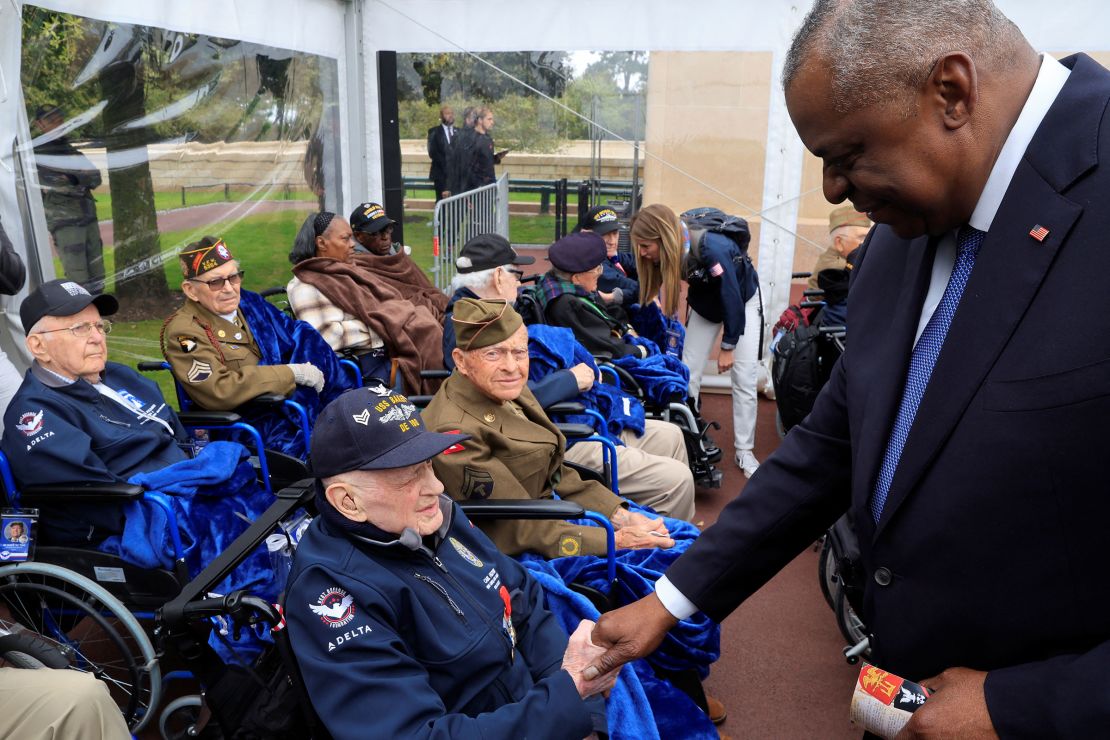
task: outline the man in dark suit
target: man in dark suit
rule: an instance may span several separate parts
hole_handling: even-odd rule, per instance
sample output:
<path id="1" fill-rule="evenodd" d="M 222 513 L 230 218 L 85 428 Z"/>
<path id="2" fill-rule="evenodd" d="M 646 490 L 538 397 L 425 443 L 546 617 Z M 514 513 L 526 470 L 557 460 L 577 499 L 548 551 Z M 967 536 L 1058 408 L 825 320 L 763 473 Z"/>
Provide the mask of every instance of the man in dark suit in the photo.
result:
<path id="1" fill-rule="evenodd" d="M 431 163 L 429 178 L 433 180 L 436 200 L 437 201 L 451 194 L 449 186 L 449 170 L 451 158 L 451 146 L 458 131 L 454 126 L 454 116 L 453 109 L 448 105 L 443 105 L 440 110 L 440 124 L 429 129 L 427 140 L 427 150 Z"/>
<path id="2" fill-rule="evenodd" d="M 833 204 L 848 200 L 876 222 L 852 274 L 852 340 L 809 417 L 792 432 L 698 543 L 673 565 L 651 596 L 602 618 L 593 640 L 611 645 L 599 669 L 651 650 L 674 620 L 698 608 L 720 621 L 850 508 L 857 523 L 865 583 L 863 605 L 875 665 L 936 689 L 899 737 L 1095 736 L 1110 728 L 1110 551 L 1104 545 L 1110 513 L 1103 432 L 1110 409 L 1110 318 L 1090 310 L 1110 268 L 1110 119 L 1110 73 L 1083 54 L 1058 61 L 1036 54 L 1017 28 L 987 0 L 816 0 L 784 63 L 787 108 L 805 146 L 824 160 L 824 194 Z"/>

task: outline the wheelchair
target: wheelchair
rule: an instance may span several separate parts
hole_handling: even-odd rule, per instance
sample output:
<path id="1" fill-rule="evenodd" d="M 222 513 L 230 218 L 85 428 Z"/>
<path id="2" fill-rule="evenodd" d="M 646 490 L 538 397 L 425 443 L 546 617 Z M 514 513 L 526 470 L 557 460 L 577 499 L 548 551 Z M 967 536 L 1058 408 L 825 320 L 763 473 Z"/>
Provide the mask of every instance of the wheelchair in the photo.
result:
<path id="1" fill-rule="evenodd" d="M 859 614 L 861 613 L 864 575 L 861 568 L 859 546 L 850 515 L 845 513 L 823 536 L 818 561 L 818 578 L 823 596 L 834 612 L 838 627 L 848 644 L 843 649 L 844 658 L 851 665 L 857 664 L 861 658 L 867 660 L 870 654 L 870 632 Z"/>
<path id="2" fill-rule="evenodd" d="M 607 355 L 595 355 L 594 359 L 598 365 L 603 381 L 616 385 L 643 403 L 646 418 L 654 419 L 676 424 L 682 431 L 692 475 L 697 486 L 711 488 L 720 488 L 724 474 L 715 466 L 722 459 L 722 452 L 708 438 L 709 429 L 720 428 L 716 422 L 704 423 L 687 403 L 685 397 L 674 397 L 665 404 L 657 404 L 647 397 L 639 383 L 624 369 L 611 362 L 612 357 Z M 527 325 L 547 323 L 542 308 L 530 289 L 521 289 L 515 306 Z"/>
<path id="3" fill-rule="evenodd" d="M 0 478 L 3 484 L 2 498 L 10 505 L 60 509 L 77 503 L 121 506 L 142 498 L 165 513 L 175 561 L 171 569 L 145 569 L 98 550 L 45 544 L 38 547 L 33 560 L 0 566 L 0 634 L 39 633 L 62 659 L 60 666 L 89 672 L 106 683 L 132 731 L 139 733 L 157 717 L 164 728 L 180 723 L 181 712 L 193 712 L 200 702 L 193 699 L 176 701 L 157 715 L 165 683 L 203 673 L 161 670 L 172 626 L 159 620 L 159 609 L 193 582 L 205 586 L 195 594 L 206 594 L 251 553 L 254 545 L 234 551 L 235 560 L 215 578 L 190 581 L 173 507 L 166 496 L 124 483 L 16 487 L 6 458 L 0 452 Z M 184 412 L 179 417 L 186 428 L 232 429 L 252 436 L 257 450 L 252 460 L 262 486 L 270 493 L 308 475 L 302 462 L 265 450 L 258 432 L 230 412 Z M 213 613 L 251 623 L 260 605 L 231 594 L 225 608 Z M 280 494 L 267 515 L 284 503 L 288 513 L 288 494 Z M 206 659 L 210 675 L 212 660 Z"/>

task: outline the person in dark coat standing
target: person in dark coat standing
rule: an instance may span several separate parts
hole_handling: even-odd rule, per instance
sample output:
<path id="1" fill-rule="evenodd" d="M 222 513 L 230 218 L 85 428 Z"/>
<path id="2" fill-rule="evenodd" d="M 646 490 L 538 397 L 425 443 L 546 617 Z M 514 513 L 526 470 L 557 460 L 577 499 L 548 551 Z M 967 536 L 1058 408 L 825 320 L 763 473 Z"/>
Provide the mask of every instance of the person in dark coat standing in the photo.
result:
<path id="1" fill-rule="evenodd" d="M 833 204 L 847 200 L 876 222 L 854 266 L 850 291 L 852 337 L 808 417 L 796 426 L 719 518 L 658 582 L 655 593 L 628 608 L 602 615 L 593 640 L 616 646 L 599 668 L 650 651 L 674 621 L 697 607 L 721 620 L 806 548 L 847 509 L 854 517 L 860 544 L 861 616 L 870 629 L 871 663 L 934 690 L 897 737 L 1097 737 L 1110 728 L 1110 554 L 1106 547 L 1106 419 L 1110 411 L 1110 317 L 1090 309 L 1110 267 L 1106 238 L 1110 225 L 1110 71 L 1082 53 L 1059 60 L 1038 52 L 990 0 L 818 0 L 803 22 L 782 67 L 787 108 L 803 144 L 823 161 L 823 194 Z"/>
<path id="2" fill-rule="evenodd" d="M 451 194 L 448 175 L 450 166 L 451 148 L 458 134 L 458 130 L 454 125 L 454 112 L 450 105 L 443 105 L 440 110 L 440 124 L 429 129 L 427 139 L 427 151 L 431 162 L 429 177 L 433 181 L 436 202 Z"/>

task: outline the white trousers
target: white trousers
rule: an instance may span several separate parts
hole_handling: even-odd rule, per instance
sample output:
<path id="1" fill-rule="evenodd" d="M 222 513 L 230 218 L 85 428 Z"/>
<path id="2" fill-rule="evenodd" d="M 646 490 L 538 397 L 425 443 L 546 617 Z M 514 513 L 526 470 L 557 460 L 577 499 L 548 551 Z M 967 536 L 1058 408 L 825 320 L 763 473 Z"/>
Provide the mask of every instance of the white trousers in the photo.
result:
<path id="1" fill-rule="evenodd" d="M 645 424 L 645 433 L 639 437 L 626 430 L 620 435 L 625 445 L 617 447 L 617 466 L 619 489 L 622 496 L 642 505 L 649 506 L 659 513 L 669 517 L 691 521 L 694 514 L 694 484 L 688 461 L 682 431 L 674 424 L 648 418 Z M 579 442 L 566 451 L 564 460 L 578 464 L 599 472 L 603 470 L 601 444 L 594 442 Z"/>
<path id="2" fill-rule="evenodd" d="M 735 453 L 752 450 L 754 445 L 757 405 L 758 360 L 761 322 L 759 295 L 758 291 L 745 305 L 746 320 L 744 333 L 740 337 L 734 352 L 734 361 L 730 373 L 732 396 Z M 721 323 L 712 322 L 690 309 L 682 360 L 690 370 L 689 394 L 691 398 L 698 398 L 704 369 L 722 327 Z"/>

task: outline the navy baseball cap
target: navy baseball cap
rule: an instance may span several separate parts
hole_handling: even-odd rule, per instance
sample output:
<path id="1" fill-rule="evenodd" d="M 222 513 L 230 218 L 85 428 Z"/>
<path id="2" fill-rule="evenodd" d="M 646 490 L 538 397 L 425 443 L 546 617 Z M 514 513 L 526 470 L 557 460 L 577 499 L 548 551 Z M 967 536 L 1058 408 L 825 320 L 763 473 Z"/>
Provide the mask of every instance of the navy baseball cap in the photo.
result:
<path id="1" fill-rule="evenodd" d="M 346 391 L 326 406 L 319 416 L 313 429 L 309 462 L 312 473 L 316 478 L 325 478 L 356 470 L 373 470 L 399 468 L 423 462 L 467 439 L 469 435 L 429 432 L 415 406 L 403 395 L 379 382 L 375 385 Z"/>
<path id="2" fill-rule="evenodd" d="M 563 272 L 574 274 L 588 271 L 594 269 L 604 261 L 607 255 L 606 246 L 600 236 L 593 232 L 582 232 L 568 234 L 553 244 L 548 251 L 548 258 L 552 265 Z"/>
<path id="3" fill-rule="evenodd" d="M 607 234 L 620 228 L 619 216 L 611 206 L 595 206 L 588 211 L 574 231 L 588 230 L 599 235 Z"/>
<path id="4" fill-rule="evenodd" d="M 29 334 L 32 327 L 41 319 L 46 316 L 64 317 L 76 314 L 91 304 L 95 304 L 101 316 L 110 316 L 118 310 L 118 301 L 114 296 L 103 294 L 92 295 L 83 285 L 73 281 L 64 279 L 57 279 L 42 284 L 23 301 L 19 310 L 21 322 L 25 333 Z"/>

